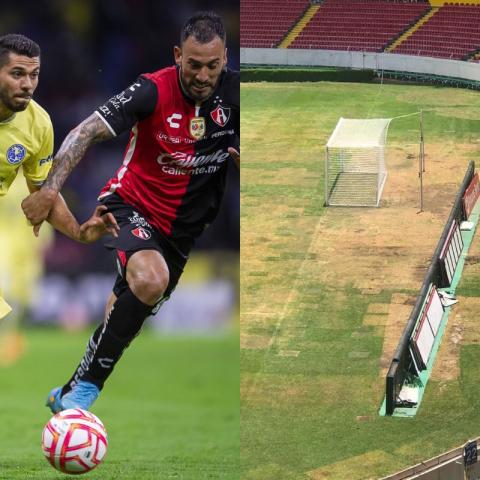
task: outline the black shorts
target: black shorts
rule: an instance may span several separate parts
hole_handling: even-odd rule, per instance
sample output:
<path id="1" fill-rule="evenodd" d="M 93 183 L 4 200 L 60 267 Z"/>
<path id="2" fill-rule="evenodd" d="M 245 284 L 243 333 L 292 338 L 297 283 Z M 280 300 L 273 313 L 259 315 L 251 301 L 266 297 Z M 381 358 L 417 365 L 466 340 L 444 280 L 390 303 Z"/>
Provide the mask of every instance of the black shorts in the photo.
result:
<path id="1" fill-rule="evenodd" d="M 169 270 L 169 282 L 166 290 L 159 304 L 163 303 L 171 294 L 175 288 L 182 273 L 190 251 L 193 245 L 193 237 L 183 237 L 179 239 L 168 238 L 156 228 L 149 223 L 137 208 L 128 204 L 117 194 L 110 194 L 101 201 L 114 216 L 120 228 L 117 238 L 109 238 L 105 243 L 106 249 L 115 250 L 117 267 L 119 272 L 113 290 L 114 294 L 118 297 L 128 286 L 126 279 L 126 266 L 129 259 L 134 253 L 143 250 L 155 250 L 161 253 L 165 260 Z"/>

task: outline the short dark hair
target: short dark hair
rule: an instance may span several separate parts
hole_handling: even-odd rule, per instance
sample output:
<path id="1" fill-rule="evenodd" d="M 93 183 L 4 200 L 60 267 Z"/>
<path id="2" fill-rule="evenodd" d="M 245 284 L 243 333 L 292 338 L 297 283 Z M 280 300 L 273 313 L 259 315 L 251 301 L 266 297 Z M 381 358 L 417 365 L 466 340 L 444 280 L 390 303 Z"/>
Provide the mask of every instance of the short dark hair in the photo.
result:
<path id="1" fill-rule="evenodd" d="M 40 56 L 40 48 L 38 44 L 25 36 L 18 34 L 7 34 L 0 37 L 0 67 L 7 63 L 8 55 L 11 52 L 20 55 L 27 56 L 31 58 Z"/>
<path id="2" fill-rule="evenodd" d="M 204 12 L 199 12 L 189 18 L 183 27 L 181 33 L 181 46 L 188 37 L 192 36 L 200 43 L 207 43 L 213 40 L 216 35 L 226 44 L 226 33 L 221 17 L 215 13 L 210 11 L 206 11 Z"/>

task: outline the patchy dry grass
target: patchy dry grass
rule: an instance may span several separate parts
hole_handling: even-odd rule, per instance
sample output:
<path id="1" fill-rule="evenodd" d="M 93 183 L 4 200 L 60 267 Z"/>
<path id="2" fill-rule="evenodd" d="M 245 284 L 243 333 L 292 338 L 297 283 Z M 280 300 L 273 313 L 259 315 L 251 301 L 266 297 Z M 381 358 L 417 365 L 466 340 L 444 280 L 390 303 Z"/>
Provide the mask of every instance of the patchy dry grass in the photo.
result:
<path id="1" fill-rule="evenodd" d="M 477 92 L 423 87 L 384 85 L 381 94 L 375 85 L 308 84 L 242 84 L 241 353 L 241 446 L 242 480 L 375 479 L 452 447 L 477 434 L 476 421 L 480 398 L 474 379 L 463 370 L 479 353 L 480 330 L 477 321 L 480 274 L 479 261 L 467 264 L 460 290 L 462 299 L 455 309 L 418 417 L 409 420 L 378 417 L 378 410 L 384 391 L 384 375 L 417 294 L 469 159 L 479 157 L 480 105 Z M 323 208 L 323 148 L 339 117 L 380 117 L 408 114 L 421 108 L 425 110 L 426 168 L 424 183 L 424 211 L 419 213 L 419 186 L 417 168 L 418 126 L 412 118 L 392 122 L 387 167 L 389 172 L 380 209 Z M 472 254 L 480 259 L 478 243 L 473 244 Z"/>

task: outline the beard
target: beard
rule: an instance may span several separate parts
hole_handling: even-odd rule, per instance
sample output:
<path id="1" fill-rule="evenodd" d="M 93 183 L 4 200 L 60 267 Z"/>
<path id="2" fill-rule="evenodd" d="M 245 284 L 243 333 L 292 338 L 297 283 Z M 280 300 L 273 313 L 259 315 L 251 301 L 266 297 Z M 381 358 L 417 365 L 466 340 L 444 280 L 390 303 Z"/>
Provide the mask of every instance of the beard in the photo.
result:
<path id="1" fill-rule="evenodd" d="M 204 93 L 195 93 L 195 91 L 193 91 L 191 87 L 188 89 L 188 93 L 190 97 L 197 101 L 202 101 L 202 102 L 206 100 L 210 97 L 213 92 L 214 91 L 210 88 L 206 89 Z"/>
<path id="2" fill-rule="evenodd" d="M 19 97 L 12 97 L 8 95 L 4 89 L 0 89 L 0 102 L 9 110 L 13 112 L 19 112 L 23 111 L 27 108 L 30 101 L 30 98 L 23 101 L 19 101 L 18 104 L 15 100 Z"/>
<path id="3" fill-rule="evenodd" d="M 189 82 L 184 79 L 181 67 L 180 68 L 180 83 L 183 90 L 186 95 L 192 99 L 196 101 L 203 102 L 209 98 L 213 94 L 214 88 L 210 83 L 203 85 L 197 85 L 193 80 Z M 204 92 L 195 92 L 192 87 L 203 87 L 203 86 L 207 87 Z"/>

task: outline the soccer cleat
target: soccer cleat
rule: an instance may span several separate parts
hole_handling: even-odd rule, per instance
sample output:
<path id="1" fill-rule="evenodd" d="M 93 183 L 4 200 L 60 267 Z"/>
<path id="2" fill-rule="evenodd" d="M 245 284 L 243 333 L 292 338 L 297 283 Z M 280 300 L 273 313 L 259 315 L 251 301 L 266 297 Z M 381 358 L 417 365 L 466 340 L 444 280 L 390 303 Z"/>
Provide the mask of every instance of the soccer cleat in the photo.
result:
<path id="1" fill-rule="evenodd" d="M 62 387 L 55 387 L 49 394 L 47 398 L 46 406 L 55 414 L 63 410 L 64 409 L 62 406 L 61 399 L 61 395 Z"/>
<path id="2" fill-rule="evenodd" d="M 61 395 L 62 388 L 60 387 L 55 388 L 51 391 L 47 400 L 47 405 L 51 410 L 53 414 L 63 410 L 75 408 L 79 408 L 87 411 L 97 398 L 100 392 L 97 386 L 89 382 L 83 381 L 79 381 L 69 392 L 62 396 Z"/>
<path id="3" fill-rule="evenodd" d="M 91 405 L 95 402 L 100 392 L 97 386 L 90 382 L 84 381 L 79 381 L 72 389 L 61 398 L 61 402 L 64 409 L 79 408 L 85 410 L 89 410 Z"/>

